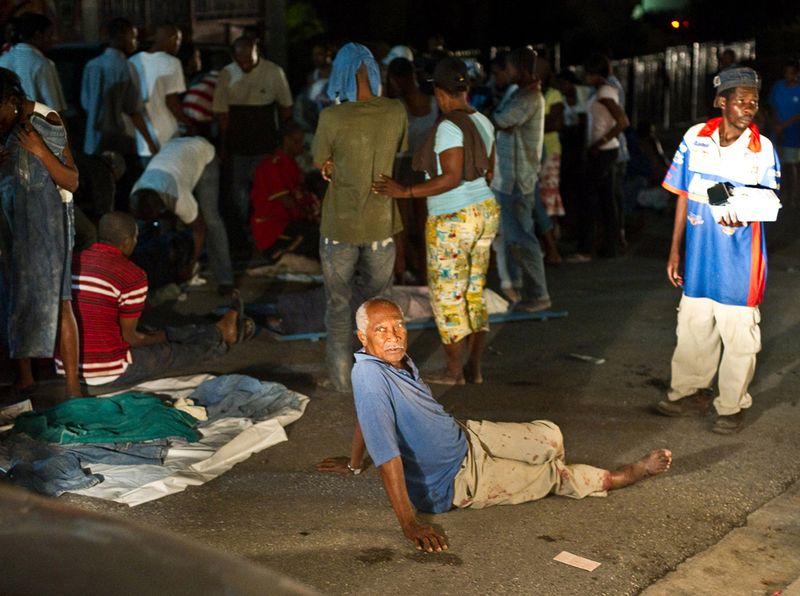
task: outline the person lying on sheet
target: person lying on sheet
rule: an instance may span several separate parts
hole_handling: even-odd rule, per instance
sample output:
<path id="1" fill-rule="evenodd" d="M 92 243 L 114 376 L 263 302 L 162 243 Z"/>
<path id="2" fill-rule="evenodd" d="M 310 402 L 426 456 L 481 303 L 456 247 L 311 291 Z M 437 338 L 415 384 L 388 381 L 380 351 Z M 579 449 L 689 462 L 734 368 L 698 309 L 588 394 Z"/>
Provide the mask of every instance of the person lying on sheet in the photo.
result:
<path id="1" fill-rule="evenodd" d="M 331 457 L 317 464 L 318 471 L 354 475 L 361 473 L 366 449 L 380 471 L 386 492 L 405 536 L 420 550 L 429 552 L 447 550 L 447 538 L 429 525 L 418 520 L 416 510 L 437 513 L 453 508 L 480 508 L 503 504 L 515 504 L 538 499 L 551 493 L 577 498 L 593 495 L 605 495 L 606 491 L 625 487 L 645 478 L 665 472 L 671 466 L 672 454 L 668 449 L 655 449 L 638 461 L 612 471 L 581 464 L 565 464 L 562 433 L 554 423 L 546 420 L 518 423 L 467 420 L 462 423 L 447 414 L 420 377 L 417 368 L 407 353 L 407 335 L 403 313 L 395 303 L 384 299 L 372 299 L 361 305 L 356 314 L 357 334 L 364 348 L 355 354 L 356 362 L 352 370 L 352 383 L 357 419 L 350 457 Z"/>
<path id="2" fill-rule="evenodd" d="M 105 388 L 132 386 L 146 380 L 170 374 L 174 369 L 202 363 L 227 352 L 230 346 L 251 338 L 256 331 L 253 320 L 242 316 L 243 306 L 236 292 L 237 308 L 231 308 L 215 325 L 189 325 L 146 333 L 138 330 L 138 322 L 147 298 L 148 287 L 146 273 L 128 259 L 137 244 L 138 231 L 135 219 L 129 213 L 111 212 L 101 218 L 98 229 L 98 242 L 74 256 L 72 267 L 72 290 L 74 310 L 78 325 L 80 349 L 79 370 L 81 381 L 89 385 L 101 385 Z M 58 355 L 55 361 L 59 372 L 64 368 Z"/>

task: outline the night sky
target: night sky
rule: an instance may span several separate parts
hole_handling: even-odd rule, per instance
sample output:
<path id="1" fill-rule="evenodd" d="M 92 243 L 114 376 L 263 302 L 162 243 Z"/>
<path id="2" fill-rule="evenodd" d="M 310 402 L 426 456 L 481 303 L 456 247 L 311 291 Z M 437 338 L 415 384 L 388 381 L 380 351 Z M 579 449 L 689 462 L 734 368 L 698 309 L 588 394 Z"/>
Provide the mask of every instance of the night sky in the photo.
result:
<path id="1" fill-rule="evenodd" d="M 766 37 L 765 43 L 776 43 L 790 33 L 800 52 L 800 1 L 779 0 L 752 3 L 711 0 L 691 0 L 683 11 L 648 15 L 637 21 L 630 18 L 638 0 L 557 0 L 532 2 L 503 0 L 371 0 L 311 0 L 311 4 L 326 27 L 331 38 L 367 42 L 407 43 L 417 48 L 424 48 L 429 34 L 442 33 L 450 49 L 478 48 L 484 51 L 493 45 L 517 46 L 528 43 L 561 43 L 565 61 L 580 61 L 588 51 L 599 50 L 621 57 L 661 50 L 664 46 L 696 41 L 726 41 L 755 37 Z M 673 18 L 689 25 L 676 30 L 669 25 Z"/>

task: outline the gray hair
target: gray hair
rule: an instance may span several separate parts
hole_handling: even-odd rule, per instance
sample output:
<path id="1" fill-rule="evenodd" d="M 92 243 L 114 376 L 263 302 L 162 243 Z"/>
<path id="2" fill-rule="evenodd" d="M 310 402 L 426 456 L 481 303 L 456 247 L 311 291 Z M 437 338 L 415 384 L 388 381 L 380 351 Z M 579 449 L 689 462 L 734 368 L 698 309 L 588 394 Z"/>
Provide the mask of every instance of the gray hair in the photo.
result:
<path id="1" fill-rule="evenodd" d="M 355 316 L 357 329 L 363 333 L 366 333 L 369 321 L 368 312 L 368 308 L 374 304 L 381 304 L 390 305 L 396 308 L 400 313 L 402 318 L 405 318 L 403 311 L 399 305 L 393 301 L 385 298 L 371 298 L 360 305 L 357 310 Z"/>

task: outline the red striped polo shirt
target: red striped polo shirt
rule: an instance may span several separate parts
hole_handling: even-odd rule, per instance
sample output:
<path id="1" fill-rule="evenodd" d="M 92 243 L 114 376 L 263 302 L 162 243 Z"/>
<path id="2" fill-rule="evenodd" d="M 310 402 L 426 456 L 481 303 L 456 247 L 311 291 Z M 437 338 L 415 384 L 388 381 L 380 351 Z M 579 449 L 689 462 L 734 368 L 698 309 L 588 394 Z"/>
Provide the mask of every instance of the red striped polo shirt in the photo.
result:
<path id="1" fill-rule="evenodd" d="M 78 323 L 80 347 L 79 374 L 88 383 L 109 382 L 123 373 L 131 361 L 130 346 L 123 340 L 119 318 L 138 318 L 142 312 L 147 295 L 148 286 L 145 272 L 133 263 L 114 246 L 97 243 L 73 257 L 72 278 L 73 310 Z M 57 370 L 63 373 L 61 359 L 56 359 Z"/>
<path id="2" fill-rule="evenodd" d="M 213 112 L 212 107 L 214 94 L 218 76 L 218 71 L 211 71 L 205 75 L 197 82 L 190 86 L 183 98 L 182 103 L 182 107 L 185 114 L 192 119 L 198 122 L 204 123 L 211 122 L 213 118 Z"/>

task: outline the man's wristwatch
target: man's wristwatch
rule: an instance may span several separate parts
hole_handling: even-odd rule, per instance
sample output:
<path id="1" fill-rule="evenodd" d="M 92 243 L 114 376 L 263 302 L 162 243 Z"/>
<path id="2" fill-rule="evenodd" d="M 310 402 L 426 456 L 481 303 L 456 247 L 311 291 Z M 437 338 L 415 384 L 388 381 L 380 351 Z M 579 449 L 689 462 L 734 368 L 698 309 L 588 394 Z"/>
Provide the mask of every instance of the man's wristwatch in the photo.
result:
<path id="1" fill-rule="evenodd" d="M 361 473 L 362 472 L 362 468 L 353 468 L 349 462 L 347 464 L 347 468 L 353 475 L 357 475 Z"/>

